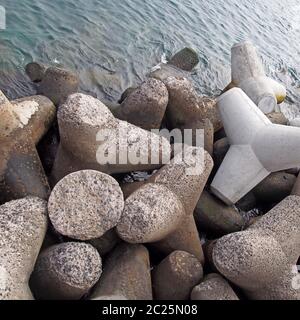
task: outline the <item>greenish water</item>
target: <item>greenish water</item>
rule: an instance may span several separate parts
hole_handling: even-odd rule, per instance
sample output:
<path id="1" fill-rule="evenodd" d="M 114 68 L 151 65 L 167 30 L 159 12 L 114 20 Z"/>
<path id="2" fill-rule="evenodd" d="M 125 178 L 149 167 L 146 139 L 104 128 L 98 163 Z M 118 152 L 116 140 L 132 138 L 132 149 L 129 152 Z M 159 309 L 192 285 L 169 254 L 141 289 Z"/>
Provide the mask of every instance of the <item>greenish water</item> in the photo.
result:
<path id="1" fill-rule="evenodd" d="M 218 93 L 230 81 L 230 48 L 235 42 L 246 39 L 252 40 L 259 48 L 269 75 L 283 82 L 288 88 L 288 104 L 300 106 L 300 5 L 298 0 L 206 0 L 63 0 L 1 0 L 0 4 L 6 8 L 7 16 L 7 30 L 0 30 L 0 87 L 11 98 L 27 95 L 34 92 L 34 88 L 24 76 L 24 65 L 33 60 L 65 66 L 78 72 L 81 80 L 81 90 L 111 100 L 117 100 L 124 89 L 143 80 L 152 67 L 158 63 L 164 55 L 168 56 L 185 46 L 193 46 L 200 55 L 201 62 L 193 74 L 193 78 L 200 93 L 211 95 Z M 288 108 L 297 112 L 297 107 L 293 106 Z"/>

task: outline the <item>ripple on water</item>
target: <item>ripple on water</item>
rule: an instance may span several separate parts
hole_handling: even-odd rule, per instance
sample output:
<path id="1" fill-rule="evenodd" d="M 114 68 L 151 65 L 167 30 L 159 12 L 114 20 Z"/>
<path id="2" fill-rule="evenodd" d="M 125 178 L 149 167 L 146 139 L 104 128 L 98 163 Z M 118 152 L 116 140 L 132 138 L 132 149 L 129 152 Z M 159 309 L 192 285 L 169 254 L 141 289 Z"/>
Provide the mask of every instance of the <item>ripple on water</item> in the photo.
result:
<path id="1" fill-rule="evenodd" d="M 209 0 L 205 1 L 195 0 L 124 0 L 120 1 L 102 0 L 51 0 L 3 0 L 1 4 L 6 7 L 8 29 L 0 32 L 1 70 L 0 87 L 12 98 L 32 94 L 34 87 L 28 83 L 23 74 L 25 65 L 33 59 L 53 65 L 62 65 L 77 71 L 81 81 L 81 90 L 93 94 L 101 99 L 118 100 L 120 95 L 127 87 L 141 82 L 152 67 L 159 63 L 163 54 L 170 55 L 185 46 L 192 46 L 199 52 L 200 64 L 193 73 L 192 77 L 199 92 L 208 95 L 217 95 L 230 80 L 230 49 L 233 43 L 245 39 L 252 39 L 259 48 L 269 75 L 285 84 L 288 89 L 288 103 L 300 106 L 299 90 L 300 86 L 300 46 L 298 40 L 300 36 L 300 6 L 297 0 L 263 0 L 259 1 L 247 0 Z M 294 117 L 300 108 L 294 107 L 289 109 L 290 117 Z"/>

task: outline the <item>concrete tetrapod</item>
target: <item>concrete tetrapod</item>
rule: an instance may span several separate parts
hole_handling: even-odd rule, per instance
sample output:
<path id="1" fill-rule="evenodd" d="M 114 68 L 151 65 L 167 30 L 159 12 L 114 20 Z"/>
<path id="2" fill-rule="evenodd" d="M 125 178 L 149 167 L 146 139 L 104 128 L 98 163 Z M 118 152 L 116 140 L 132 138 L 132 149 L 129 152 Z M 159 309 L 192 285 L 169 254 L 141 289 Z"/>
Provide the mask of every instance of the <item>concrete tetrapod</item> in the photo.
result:
<path id="1" fill-rule="evenodd" d="M 231 287 L 229 283 L 223 277 L 218 274 L 211 273 L 211 274 L 206 275 L 199 285 L 196 286 L 192 291 L 191 296 L 191 300 L 214 300 L 212 301 L 221 300 L 239 300 L 239 299 L 234 291 Z"/>
<path id="2" fill-rule="evenodd" d="M 188 215 L 192 215 L 212 168 L 213 162 L 209 155 L 203 148 L 185 147 L 183 152 L 177 154 L 173 159 L 156 174 L 147 181 L 149 182 L 136 191 L 126 199 L 125 206 L 122 217 L 117 227 L 118 234 L 124 240 L 131 243 L 141 243 L 156 242 L 165 238 L 177 229 L 179 225 Z"/>
<path id="3" fill-rule="evenodd" d="M 300 196 L 300 173 L 297 178 L 296 182 L 291 193 L 292 195 L 296 195 Z"/>
<path id="4" fill-rule="evenodd" d="M 176 53 L 175 55 L 171 57 L 169 62 L 168 63 L 175 66 L 180 69 L 187 71 L 191 71 L 198 65 L 199 61 L 199 57 L 197 53 L 194 49 L 186 47 L 185 48 Z"/>
<path id="5" fill-rule="evenodd" d="M 280 171 L 293 168 L 299 166 L 300 162 L 300 151 L 299 147 L 300 135 L 300 128 L 272 124 L 270 120 L 265 116 L 242 90 L 238 88 L 234 88 L 221 96 L 218 101 L 218 106 L 229 142 L 231 146 L 211 185 L 211 189 L 214 194 L 226 203 L 230 205 L 235 203 L 250 191 L 272 172 Z"/>
<path id="6" fill-rule="evenodd" d="M 136 171 L 153 170 L 161 167 L 163 163 L 167 163 L 170 158 L 170 152 L 171 148 L 169 142 L 164 138 L 128 123 L 115 118 L 108 108 L 99 100 L 83 94 L 72 94 L 68 99 L 65 104 L 61 105 L 57 114 L 61 141 L 52 171 L 52 183 L 54 184 L 69 173 L 80 170 L 91 169 L 111 174 L 118 173 Z"/>
<path id="7" fill-rule="evenodd" d="M 117 181 L 109 175 L 93 170 L 84 170 L 70 174 L 58 182 L 51 193 L 48 204 L 49 217 L 55 229 L 62 234 L 73 239 L 84 240 L 89 240 L 99 238 L 108 231 L 116 226 L 120 219 L 124 206 L 123 194 Z"/>
<path id="8" fill-rule="evenodd" d="M 154 269 L 153 276 L 153 281 L 154 295 L 157 300 L 188 300 L 192 291 L 193 287 L 199 283 L 203 276 L 203 269 L 201 264 L 197 258 L 191 254 L 183 251 L 175 251 L 167 257 Z"/>
<path id="9" fill-rule="evenodd" d="M 216 107 L 216 100 L 211 98 L 204 97 L 200 97 L 190 81 L 183 77 L 169 77 L 164 81 L 169 93 L 169 103 L 167 109 L 167 117 L 172 128 L 187 129 L 203 129 L 203 124 L 200 128 L 197 126 L 207 119 L 212 123 L 215 131 L 217 131 L 223 127 L 219 117 L 218 111 Z"/>
<path id="10" fill-rule="evenodd" d="M 135 245 L 122 243 L 113 250 L 105 261 L 102 274 L 100 280 L 97 284 L 91 298 L 94 300 L 122 300 L 126 299 L 131 300 L 152 300 L 152 289 L 150 269 L 150 263 L 148 250 L 142 245 Z"/>
<path id="11" fill-rule="evenodd" d="M 147 130 L 156 129 L 160 129 L 161 125 L 168 103 L 168 92 L 166 87 L 163 82 L 152 78 L 150 78 L 144 82 L 141 86 L 131 92 L 122 103 L 113 112 L 116 117 L 121 120 L 127 121 L 132 124 Z"/>
<path id="12" fill-rule="evenodd" d="M 231 51 L 232 79 L 232 84 L 241 88 L 264 113 L 269 113 L 274 111 L 278 103 L 283 102 L 286 96 L 286 91 L 285 87 L 274 80 L 267 77 L 261 60 L 258 55 L 256 49 L 250 41 L 244 41 L 233 46 Z"/>
<path id="13" fill-rule="evenodd" d="M 28 283 L 31 274 L 34 268 L 35 263 L 46 233 L 47 227 L 47 205 L 46 201 L 35 197 L 28 197 L 11 201 L 6 203 L 0 207 L 0 300 L 29 300 L 33 299 Z"/>
<path id="14" fill-rule="evenodd" d="M 258 299 L 262 300 L 275 299 L 281 300 L 300 299 L 299 282 L 298 284 L 299 277 L 296 264 L 300 254 L 300 196 L 289 196 L 278 205 L 252 225 L 247 230 L 225 236 L 217 241 L 213 250 L 213 256 L 214 264 L 222 275 L 244 290 L 245 294 L 251 299 Z"/>
<path id="15" fill-rule="evenodd" d="M 46 70 L 41 80 L 40 84 L 38 88 L 38 93 L 44 95 L 50 99 L 57 106 L 63 103 L 67 98 L 70 95 L 77 92 L 79 88 L 79 77 L 71 71 L 55 67 L 50 67 L 46 69 Z"/>
<path id="16" fill-rule="evenodd" d="M 36 298 L 47 300 L 79 300 L 84 295 L 96 284 L 100 277 L 102 272 L 102 263 L 101 258 L 97 251 L 92 245 L 78 242 L 67 242 L 50 247 L 42 252 L 38 258 L 30 280 L 30 286 Z"/>
<path id="17" fill-rule="evenodd" d="M 49 186 L 35 146 L 47 131 L 55 117 L 56 109 L 52 102 L 48 98 L 41 96 L 37 96 L 29 97 L 9 102 L 0 90 L 0 144 L 1 148 L 0 163 L 0 204 L 7 201 L 24 197 L 31 195 L 47 199 L 49 192 Z"/>

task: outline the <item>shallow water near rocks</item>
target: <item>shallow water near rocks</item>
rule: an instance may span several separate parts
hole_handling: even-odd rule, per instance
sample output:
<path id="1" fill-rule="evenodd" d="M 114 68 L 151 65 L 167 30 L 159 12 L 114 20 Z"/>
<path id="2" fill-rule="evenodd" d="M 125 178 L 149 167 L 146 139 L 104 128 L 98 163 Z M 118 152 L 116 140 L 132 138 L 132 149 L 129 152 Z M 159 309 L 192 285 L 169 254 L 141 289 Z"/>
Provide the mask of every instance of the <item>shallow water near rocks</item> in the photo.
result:
<path id="1" fill-rule="evenodd" d="M 127 87 L 141 82 L 153 66 L 185 46 L 193 46 L 200 55 L 200 63 L 192 75 L 198 91 L 206 95 L 216 95 L 230 82 L 230 48 L 235 42 L 246 39 L 252 40 L 258 47 L 269 75 L 285 84 L 288 89 L 287 105 L 282 106 L 291 118 L 300 112 L 300 5 L 298 0 L 233 0 L 229 1 L 219 0 L 121 0 L 51 0 L 2 0 L 0 4 L 6 8 L 7 18 L 7 30 L 0 30 L 1 63 L 0 68 L 0 87 L 11 99 L 34 93 L 34 87 L 24 75 L 24 68 L 27 63 L 33 60 L 44 62 L 51 65 L 60 65 L 78 71 L 81 81 L 81 90 L 94 95 L 101 99 L 116 101 Z"/>

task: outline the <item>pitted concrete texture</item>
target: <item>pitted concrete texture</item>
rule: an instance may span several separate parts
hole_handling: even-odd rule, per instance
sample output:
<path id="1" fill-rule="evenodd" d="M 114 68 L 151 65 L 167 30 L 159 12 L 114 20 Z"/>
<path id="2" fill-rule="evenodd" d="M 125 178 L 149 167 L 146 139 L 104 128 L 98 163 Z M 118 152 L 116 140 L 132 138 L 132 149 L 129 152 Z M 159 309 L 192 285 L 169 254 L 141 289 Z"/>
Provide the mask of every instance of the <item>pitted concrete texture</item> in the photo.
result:
<path id="1" fill-rule="evenodd" d="M 291 194 L 291 192 L 296 181 L 295 175 L 284 172 L 275 172 L 272 173 L 253 189 L 253 193 L 260 204 L 267 203 L 278 203 Z"/>
<path id="2" fill-rule="evenodd" d="M 177 154 L 174 157 L 169 163 L 164 166 L 148 180 L 151 182 L 164 185 L 177 195 L 183 204 L 185 209 L 186 213 L 192 215 L 194 210 L 211 172 L 213 167 L 213 161 L 210 155 L 202 148 L 190 147 L 184 145 L 182 150 Z"/>
<path id="3" fill-rule="evenodd" d="M 196 286 L 192 291 L 191 296 L 191 300 L 214 300 L 212 301 L 221 300 L 240 300 L 236 294 L 233 290 L 229 283 L 223 277 L 218 274 L 207 274 L 204 278 L 199 285 Z"/>
<path id="4" fill-rule="evenodd" d="M 91 289 L 96 284 L 100 277 L 102 272 L 102 263 L 101 258 L 96 249 L 91 245 L 85 243 L 73 242 L 69 242 L 53 246 L 47 249 L 40 254 L 37 260 L 34 271 L 31 277 L 30 285 L 36 298 L 41 299 L 65 299 L 72 300 L 79 299 Z"/>
<path id="5" fill-rule="evenodd" d="M 44 96 L 31 96 L 11 101 L 12 106 L 14 111 L 17 115 L 20 120 L 21 126 L 27 130 L 29 136 L 36 145 L 49 129 L 56 115 L 56 108 L 50 99 Z"/>
<path id="6" fill-rule="evenodd" d="M 115 118 L 108 108 L 98 100 L 90 96 L 79 94 L 74 94 L 69 97 L 66 103 L 60 106 L 58 113 L 58 121 L 61 138 L 61 142 L 54 165 L 52 175 L 54 181 L 56 182 L 69 173 L 80 170 L 87 169 L 92 169 L 108 173 L 118 173 L 135 171 L 152 170 L 159 168 L 162 164 L 164 159 L 170 159 L 170 154 L 171 150 L 170 143 L 164 138 L 128 123 Z"/>
<path id="7" fill-rule="evenodd" d="M 173 65 L 180 69 L 187 71 L 191 71 L 196 67 L 199 62 L 199 58 L 197 53 L 194 49 L 186 47 L 187 48 L 185 48 L 178 52 L 170 59 L 169 64 Z"/>
<path id="8" fill-rule="evenodd" d="M 140 86 L 128 95 L 128 96 L 114 113 L 117 118 L 127 121 L 133 124 L 146 130 L 159 129 L 161 125 L 168 103 L 168 91 L 166 87 L 163 82 L 152 78 L 147 80 Z"/>
<path id="9" fill-rule="evenodd" d="M 300 197 L 296 196 L 289 196 L 267 214 L 259 219 L 256 223 L 252 224 L 246 231 L 235 233 L 225 236 L 217 241 L 213 250 L 213 257 L 214 263 L 218 270 L 228 279 L 244 290 L 245 294 L 251 299 L 270 299 L 289 300 L 291 299 L 300 300 L 300 292 L 294 284 L 297 274 L 295 274 L 296 265 L 300 252 Z"/>
<path id="10" fill-rule="evenodd" d="M 100 280 L 97 284 L 91 298 L 94 300 L 109 300 L 109 298 L 119 300 L 152 300 L 152 290 L 149 255 L 148 251 L 144 246 L 122 243 L 113 251 L 109 255 L 105 262 L 102 274 Z"/>
<path id="11" fill-rule="evenodd" d="M 79 77 L 74 73 L 68 70 L 63 69 L 55 67 L 49 67 L 45 72 L 38 89 L 38 93 L 47 97 L 56 105 L 59 105 L 65 101 L 69 95 L 77 92 L 79 88 Z"/>
<path id="12" fill-rule="evenodd" d="M 169 93 L 169 103 L 167 109 L 167 116 L 173 128 L 186 129 L 195 128 L 194 123 L 200 122 L 209 119 L 213 125 L 215 132 L 222 128 L 222 124 L 218 112 L 215 99 L 199 97 L 191 82 L 185 78 L 181 77 L 170 77 L 165 80 L 165 83 Z"/>
<path id="13" fill-rule="evenodd" d="M 188 300 L 194 286 L 199 283 L 203 276 L 203 272 L 202 265 L 195 256 L 183 251 L 174 251 L 156 267 L 153 273 L 153 279 L 154 297 L 158 300 Z"/>
<path id="14" fill-rule="evenodd" d="M 32 82 L 40 82 L 43 78 L 47 69 L 47 68 L 44 64 L 37 62 L 30 62 L 32 63 L 28 63 L 25 68 L 26 73 Z"/>
<path id="15" fill-rule="evenodd" d="M 0 203 L 4 203 L 11 200 L 22 198 L 28 196 L 35 196 L 46 199 L 48 198 L 50 189 L 48 183 L 45 173 L 37 152 L 35 146 L 49 129 L 55 117 L 56 109 L 52 102 L 47 97 L 37 96 L 28 97 L 9 102 L 0 90 L 0 139 L 1 143 L 0 166 Z"/>
<path id="16" fill-rule="evenodd" d="M 88 240 L 101 237 L 105 232 L 116 226 L 120 219 L 124 206 L 123 194 L 117 181 L 108 175 L 92 170 L 84 170 L 70 174 L 60 181 L 54 188 L 50 196 L 48 206 L 50 220 L 57 231 L 64 235 L 74 239 L 83 240 Z"/>
<path id="17" fill-rule="evenodd" d="M 117 232 L 122 239 L 130 243 L 144 243 L 160 241 L 168 235 L 175 231 L 186 214 L 183 206 L 181 202 L 175 194 L 163 185 L 149 183 L 136 191 L 125 200 L 125 207 L 121 219 L 117 227 Z"/>
<path id="18" fill-rule="evenodd" d="M 12 201 L 0 206 L 0 300 L 21 300 L 34 299 L 28 285 L 29 277 L 32 272 L 39 252 L 42 245 L 47 228 L 47 204 L 44 200 L 34 197 L 29 197 Z"/>
<path id="19" fill-rule="evenodd" d="M 205 261 L 205 260 L 201 242 L 198 230 L 196 225 L 195 220 L 193 215 L 187 215 L 183 220 L 175 232 L 174 232 L 161 241 L 151 244 L 155 249 L 166 256 L 177 250 L 187 252 L 194 255 L 201 263 L 203 266 Z"/>
<path id="20" fill-rule="evenodd" d="M 202 194 L 198 202 L 194 211 L 195 220 L 199 230 L 211 233 L 215 235 L 223 235 L 242 230 L 246 222 L 238 211 L 234 206 L 227 206 L 221 201 L 205 190 Z"/>

